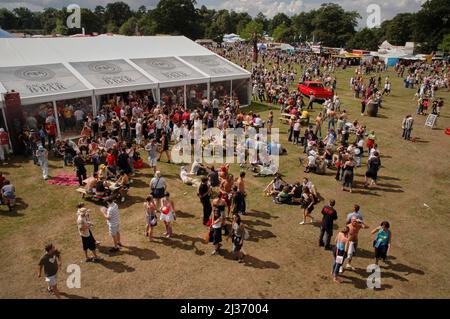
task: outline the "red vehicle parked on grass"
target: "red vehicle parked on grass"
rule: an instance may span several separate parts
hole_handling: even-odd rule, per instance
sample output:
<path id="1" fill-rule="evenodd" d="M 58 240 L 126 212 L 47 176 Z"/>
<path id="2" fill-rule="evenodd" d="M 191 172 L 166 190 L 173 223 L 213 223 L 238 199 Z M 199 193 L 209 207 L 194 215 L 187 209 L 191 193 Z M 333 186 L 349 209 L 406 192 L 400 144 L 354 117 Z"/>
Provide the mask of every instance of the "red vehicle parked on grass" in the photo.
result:
<path id="1" fill-rule="evenodd" d="M 298 89 L 302 95 L 309 97 L 310 96 L 312 92 L 317 100 L 321 100 L 332 99 L 334 94 L 333 90 L 327 89 L 324 87 L 323 83 L 316 81 L 306 81 L 298 84 Z"/>

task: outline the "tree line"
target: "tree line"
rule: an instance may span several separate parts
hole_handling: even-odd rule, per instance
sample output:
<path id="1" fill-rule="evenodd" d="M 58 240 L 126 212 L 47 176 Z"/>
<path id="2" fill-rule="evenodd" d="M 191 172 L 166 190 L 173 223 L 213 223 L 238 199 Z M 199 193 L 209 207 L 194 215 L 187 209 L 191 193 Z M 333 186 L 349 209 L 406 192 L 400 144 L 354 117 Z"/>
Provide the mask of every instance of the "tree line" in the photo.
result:
<path id="1" fill-rule="evenodd" d="M 395 45 L 402 45 L 406 42 L 415 42 L 420 43 L 419 49 L 423 54 L 438 50 L 450 51 L 450 7 L 447 0 L 427 0 L 417 13 L 402 13 L 389 20 L 383 22 L 380 27 L 357 29 L 360 16 L 358 12 L 344 10 L 340 5 L 332 3 L 324 4 L 317 9 L 290 16 L 280 12 L 270 19 L 260 13 L 253 17 L 244 12 L 209 9 L 204 5 L 197 9 L 195 0 L 160 0 L 155 9 L 147 9 L 144 5 L 133 11 L 125 2 L 108 3 L 105 7 L 99 5 L 93 10 L 81 8 L 81 22 L 87 34 L 109 32 L 127 35 L 154 35 L 159 34 L 184 35 L 192 39 L 206 38 L 221 42 L 224 34 L 236 33 L 245 39 L 250 39 L 255 32 L 261 37 L 266 34 L 281 42 L 296 43 L 315 40 L 326 46 L 354 49 L 377 50 L 378 46 L 385 39 Z M 59 9 L 49 8 L 39 12 L 33 12 L 21 6 L 12 10 L 0 9 L 0 26 L 6 30 L 68 35 L 80 33 L 80 29 L 68 29 L 66 25 L 67 18 L 70 14 L 66 8 Z"/>

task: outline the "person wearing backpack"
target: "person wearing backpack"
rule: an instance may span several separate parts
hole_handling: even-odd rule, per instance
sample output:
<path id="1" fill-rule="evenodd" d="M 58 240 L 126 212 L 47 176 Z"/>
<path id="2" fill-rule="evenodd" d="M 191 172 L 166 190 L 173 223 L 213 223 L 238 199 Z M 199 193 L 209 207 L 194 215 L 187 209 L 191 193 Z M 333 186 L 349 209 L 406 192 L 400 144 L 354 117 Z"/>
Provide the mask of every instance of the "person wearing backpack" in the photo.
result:
<path id="1" fill-rule="evenodd" d="M 376 183 L 378 172 L 381 166 L 381 161 L 379 157 L 379 153 L 378 152 L 374 152 L 372 157 L 368 160 L 367 164 L 367 168 L 368 168 L 365 175 L 365 187 L 376 185 Z M 371 180 L 369 185 L 369 180 Z"/>
<path id="2" fill-rule="evenodd" d="M 244 254 L 242 251 L 244 240 L 247 240 L 249 238 L 249 234 L 245 227 L 245 225 L 241 222 L 241 218 L 238 214 L 234 214 L 233 217 L 232 231 L 231 231 L 230 235 L 232 239 L 233 246 L 232 250 L 235 255 L 236 260 L 240 261 L 239 262 L 239 263 L 243 263 Z"/>
<path id="3" fill-rule="evenodd" d="M 330 243 L 333 233 L 333 222 L 338 218 L 337 213 L 334 207 L 335 205 L 335 200 L 329 200 L 329 205 L 324 206 L 322 210 L 322 214 L 323 216 L 320 229 L 321 229 L 319 239 L 319 247 L 323 247 L 327 250 L 331 249 Z M 326 244 L 323 239 L 326 232 Z"/>

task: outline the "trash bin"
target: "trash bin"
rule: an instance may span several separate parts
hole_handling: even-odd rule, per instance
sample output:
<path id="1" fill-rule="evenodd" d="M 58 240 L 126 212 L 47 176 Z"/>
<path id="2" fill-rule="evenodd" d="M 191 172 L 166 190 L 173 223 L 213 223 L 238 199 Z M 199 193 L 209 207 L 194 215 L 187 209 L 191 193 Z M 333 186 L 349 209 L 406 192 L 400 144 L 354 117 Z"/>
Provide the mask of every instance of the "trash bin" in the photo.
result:
<path id="1" fill-rule="evenodd" d="M 376 117 L 378 112 L 378 104 L 376 103 L 369 103 L 367 106 L 367 114 L 371 117 Z"/>

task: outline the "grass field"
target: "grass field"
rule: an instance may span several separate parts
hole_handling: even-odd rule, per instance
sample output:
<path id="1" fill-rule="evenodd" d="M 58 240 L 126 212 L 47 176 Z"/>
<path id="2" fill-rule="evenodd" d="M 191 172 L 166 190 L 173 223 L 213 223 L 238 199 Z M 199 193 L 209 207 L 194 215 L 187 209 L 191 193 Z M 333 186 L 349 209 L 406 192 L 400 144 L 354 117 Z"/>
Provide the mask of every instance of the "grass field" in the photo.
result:
<path id="1" fill-rule="evenodd" d="M 416 143 L 402 141 L 401 136 L 401 120 L 407 113 L 415 114 L 414 90 L 404 89 L 402 79 L 389 72 L 393 85 L 392 95 L 386 98 L 377 118 L 360 117 L 359 101 L 354 100 L 348 84 L 352 73 L 348 70 L 338 72 L 338 92 L 351 120 L 357 119 L 375 131 L 382 157 L 379 186 L 369 190 L 362 188 L 364 168 L 356 170 L 354 193 L 343 192 L 334 178 L 335 170 L 322 176 L 308 174 L 325 201 L 334 197 L 339 217 L 337 224 L 342 228 L 345 215 L 350 212 L 354 204 L 359 204 L 370 230 L 361 230 L 358 255 L 353 261 L 356 271 L 343 272 L 344 284 L 334 284 L 330 275 L 332 259 L 331 253 L 318 247 L 319 225 L 298 225 L 302 215 L 299 207 L 276 205 L 262 191 L 271 178 L 256 178 L 248 174 L 247 185 L 249 214 L 243 218 L 250 231 L 250 239 L 245 243 L 244 250 L 248 255 L 244 264 L 238 264 L 231 256 L 231 242 L 224 242 L 225 255 L 211 257 L 212 246 L 204 243 L 206 229 L 201 222 L 202 210 L 194 188 L 182 184 L 178 177 L 179 166 L 161 162 L 158 167 L 166 178 L 171 196 L 180 212 L 174 227 L 175 236 L 171 239 L 163 238 L 164 226 L 159 222 L 155 242 L 149 243 L 144 235 L 143 201 L 149 190 L 147 185 L 151 177 L 149 169 L 143 169 L 137 174 L 128 202 L 120 204 L 122 241 L 126 248 L 114 256 L 107 253 L 111 242 L 98 205 L 88 202 L 95 225 L 92 232 L 102 243 L 101 255 L 105 260 L 100 264 L 85 263 L 80 240 L 76 227 L 76 204 L 81 200 L 74 187 L 48 185 L 42 181 L 40 170 L 30 162 L 17 158 L 2 170 L 16 187 L 19 204 L 18 213 L 9 213 L 5 206 L 0 207 L 0 244 L 2 251 L 0 258 L 0 298 L 49 298 L 43 279 L 37 279 L 37 264 L 46 243 L 53 242 L 62 253 L 63 269 L 69 264 L 79 264 L 82 272 L 81 289 L 69 289 L 64 285 L 68 274 L 63 271 L 59 277 L 59 286 L 68 298 L 369 298 L 449 298 L 450 252 L 447 246 L 450 239 L 450 137 L 444 134 L 444 129 L 450 126 L 449 93 L 440 91 L 436 94 L 445 98 L 446 104 L 434 130 L 424 127 L 425 117 L 416 115 L 413 136 L 418 138 Z M 371 230 L 385 219 L 390 221 L 393 237 L 390 262 L 382 267 L 382 288 L 373 290 L 366 288 L 367 267 L 373 260 Z M 280 171 L 290 183 L 305 175 L 299 164 L 300 149 L 287 143 L 287 125 L 280 125 L 280 141 L 288 150 L 288 155 L 280 158 Z M 255 104 L 247 110 L 257 110 L 265 120 L 269 109 L 267 105 Z M 51 161 L 50 176 L 63 171 L 62 161 Z M 319 217 L 324 200 L 316 208 L 313 214 Z M 236 174 L 240 169 L 235 165 L 231 170 Z M 316 104 L 313 117 L 319 108 Z"/>

